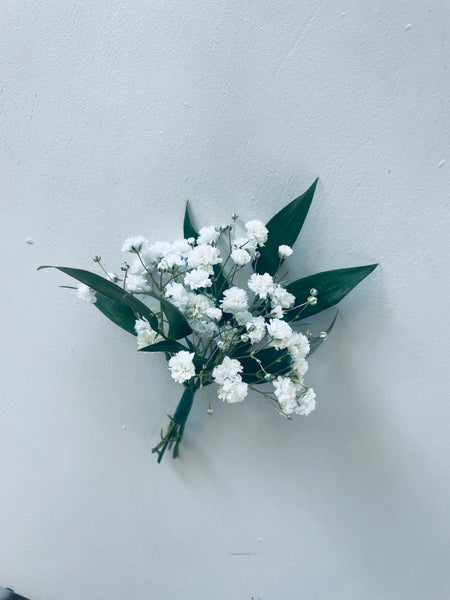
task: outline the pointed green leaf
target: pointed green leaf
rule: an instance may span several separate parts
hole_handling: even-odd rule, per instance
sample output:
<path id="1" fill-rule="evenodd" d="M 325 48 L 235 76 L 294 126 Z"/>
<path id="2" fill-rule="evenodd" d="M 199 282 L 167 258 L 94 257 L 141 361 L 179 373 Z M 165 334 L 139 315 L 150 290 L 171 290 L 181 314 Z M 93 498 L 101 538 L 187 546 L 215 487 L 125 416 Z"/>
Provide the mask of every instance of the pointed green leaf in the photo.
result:
<path id="1" fill-rule="evenodd" d="M 310 352 L 308 353 L 308 357 L 312 355 L 321 345 L 325 340 L 319 337 L 315 337 L 311 339 L 310 340 Z M 338 311 L 337 311 L 331 323 L 327 329 L 325 330 L 328 335 L 330 334 L 334 326 L 337 317 Z"/>
<path id="2" fill-rule="evenodd" d="M 159 331 L 158 326 L 158 320 L 155 314 L 144 304 L 135 297 L 122 289 L 122 288 L 102 277 L 86 270 L 56 266 L 42 266 L 37 269 L 55 268 L 79 281 L 114 301 L 130 308 L 136 318 L 144 317 L 155 331 Z"/>
<path id="3" fill-rule="evenodd" d="M 188 348 L 180 343 L 172 339 L 167 339 L 145 347 L 138 350 L 141 352 L 166 352 L 175 353 L 183 350 L 188 351 Z"/>
<path id="4" fill-rule="evenodd" d="M 318 180 L 316 179 L 308 190 L 279 211 L 266 225 L 268 232 L 268 239 L 264 247 L 260 248 L 260 256 L 256 263 L 255 270 L 261 274 L 267 272 L 272 275 L 277 271 L 280 261 L 278 254 L 278 247 L 281 245 L 293 246 L 297 238 L 305 220 L 313 198 L 314 193 Z"/>
<path id="5" fill-rule="evenodd" d="M 255 356 L 260 360 L 265 371 L 275 376 L 283 374 L 289 371 L 291 362 L 291 358 L 286 351 L 278 351 L 273 348 L 266 348 L 255 353 Z M 259 363 L 253 357 L 248 357 L 238 360 L 244 366 L 242 378 L 246 383 L 255 384 L 267 383 L 264 379 L 264 374 Z"/>
<path id="6" fill-rule="evenodd" d="M 148 295 L 158 300 L 166 316 L 169 326 L 168 338 L 173 339 L 177 339 L 185 337 L 190 334 L 192 330 L 183 314 L 170 302 L 166 299 L 153 292 L 145 292 L 145 295 Z"/>
<path id="7" fill-rule="evenodd" d="M 95 306 L 108 318 L 117 325 L 135 336 L 137 335 L 134 326 L 136 321 L 136 317 L 132 309 L 125 305 L 102 294 L 96 292 Z"/>
<path id="8" fill-rule="evenodd" d="M 310 289 L 315 288 L 318 292 L 316 305 L 308 305 L 299 309 L 289 310 L 285 315 L 285 320 L 290 321 L 306 318 L 310 316 L 318 313 L 340 302 L 353 288 L 373 271 L 377 266 L 377 264 L 350 268 L 333 270 L 320 273 L 304 278 L 298 280 L 286 286 L 287 291 L 294 295 L 296 299 L 295 306 L 305 303 L 310 294 Z"/>
<path id="9" fill-rule="evenodd" d="M 186 204 L 184 220 L 183 228 L 184 236 L 185 239 L 192 237 L 197 240 L 198 235 L 199 235 L 195 228 L 194 228 L 190 219 L 189 210 L 189 203 L 187 200 Z"/>

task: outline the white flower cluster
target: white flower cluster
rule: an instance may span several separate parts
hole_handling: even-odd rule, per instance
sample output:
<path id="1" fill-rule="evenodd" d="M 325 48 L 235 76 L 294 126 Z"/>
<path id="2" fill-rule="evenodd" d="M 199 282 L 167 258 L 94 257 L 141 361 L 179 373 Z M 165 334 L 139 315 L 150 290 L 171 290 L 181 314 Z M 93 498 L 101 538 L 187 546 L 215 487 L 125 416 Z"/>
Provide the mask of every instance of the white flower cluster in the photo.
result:
<path id="1" fill-rule="evenodd" d="M 240 373 L 244 370 L 241 364 L 238 360 L 225 357 L 222 363 L 214 368 L 212 375 L 214 380 L 219 386 L 218 397 L 224 401 L 231 403 L 235 403 L 243 401 L 248 393 L 248 384 L 243 382 Z"/>
<path id="2" fill-rule="evenodd" d="M 281 375 L 267 373 L 261 363 L 262 383 L 272 380 L 272 398 L 284 415 L 309 414 L 315 407 L 315 392 L 304 385 L 303 378 L 308 368 L 306 358 L 310 349 L 308 337 L 292 329 L 285 317 L 286 312 L 293 308 L 296 299 L 268 273 L 251 273 L 244 281 L 240 275 L 240 285 L 234 284 L 234 275 L 258 259 L 260 250 L 268 240 L 268 230 L 261 221 L 251 220 L 238 235 L 235 226 L 203 227 L 196 238 L 180 239 L 170 243 L 161 241 L 150 243 L 142 236 L 131 237 L 124 242 L 122 250 L 135 256 L 122 269 L 125 273 L 123 284 L 125 290 L 134 294 L 157 293 L 170 301 L 184 316 L 193 331 L 187 349 L 173 354 L 168 363 L 172 378 L 179 383 L 200 386 L 211 381 L 218 383 L 218 398 L 230 403 L 242 402 L 248 393 L 248 385 L 243 379 L 244 367 L 233 355 L 235 348 L 244 345 L 248 356 L 258 357 L 258 351 L 264 348 L 274 348 L 291 366 Z M 141 318 L 135 322 L 139 350 L 165 339 L 163 331 L 155 332 L 147 320 Z M 293 253 L 292 248 L 281 244 L 278 249 L 279 264 Z M 95 296 L 89 288 L 79 288 L 79 296 L 94 302 Z M 204 360 L 197 363 L 197 370 L 193 360 L 196 354 Z"/>

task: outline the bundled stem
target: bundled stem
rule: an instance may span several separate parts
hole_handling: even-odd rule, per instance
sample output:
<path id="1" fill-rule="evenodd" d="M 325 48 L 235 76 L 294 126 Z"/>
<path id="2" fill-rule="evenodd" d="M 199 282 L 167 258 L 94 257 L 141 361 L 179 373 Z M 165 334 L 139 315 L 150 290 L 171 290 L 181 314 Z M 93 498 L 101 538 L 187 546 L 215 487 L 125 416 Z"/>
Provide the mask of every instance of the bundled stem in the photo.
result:
<path id="1" fill-rule="evenodd" d="M 160 463 L 166 450 L 173 448 L 173 458 L 179 457 L 179 446 L 183 436 L 186 422 L 192 406 L 195 393 L 196 390 L 190 387 L 186 387 L 174 414 L 173 417 L 169 415 L 170 423 L 165 434 L 161 433 L 161 442 L 152 449 L 152 453 L 158 453 L 158 458 L 157 462 Z"/>

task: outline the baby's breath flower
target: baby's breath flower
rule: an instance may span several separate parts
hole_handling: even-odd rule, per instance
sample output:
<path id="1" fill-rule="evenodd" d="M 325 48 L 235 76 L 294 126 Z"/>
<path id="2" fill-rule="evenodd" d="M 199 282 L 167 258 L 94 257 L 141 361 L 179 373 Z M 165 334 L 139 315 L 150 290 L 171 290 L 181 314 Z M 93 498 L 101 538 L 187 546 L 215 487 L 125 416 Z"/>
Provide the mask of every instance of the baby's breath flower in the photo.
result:
<path id="1" fill-rule="evenodd" d="M 190 353 L 187 351 L 181 351 L 171 357 L 168 363 L 172 378 L 178 383 L 183 383 L 190 380 L 191 378 L 195 376 L 195 367 L 193 363 L 194 353 Z"/>
<path id="2" fill-rule="evenodd" d="M 85 284 L 79 284 L 77 288 L 77 297 L 89 303 L 94 304 L 96 300 L 96 292 Z"/>
<path id="3" fill-rule="evenodd" d="M 283 260 L 291 255 L 292 255 L 293 251 L 291 247 L 287 245 L 280 245 L 278 248 L 278 254 L 279 258 Z"/>
<path id="4" fill-rule="evenodd" d="M 268 230 L 262 222 L 258 220 L 253 220 L 246 223 L 245 226 L 248 236 L 251 240 L 255 241 L 258 246 L 263 246 L 267 240 L 268 236 Z"/>
<path id="5" fill-rule="evenodd" d="M 229 403 L 235 403 L 242 402 L 248 394 L 248 384 L 243 382 L 238 379 L 230 379 L 225 381 L 223 385 L 219 389 L 218 394 L 218 398 Z"/>
<path id="6" fill-rule="evenodd" d="M 245 290 L 238 287 L 232 287 L 227 290 L 225 290 L 223 299 L 221 301 L 221 307 L 224 312 L 228 312 L 234 314 L 247 309 L 248 307 L 248 301 L 247 294 Z"/>
<path id="7" fill-rule="evenodd" d="M 163 337 L 153 330 L 150 325 L 146 318 L 141 318 L 136 320 L 134 328 L 137 334 L 137 341 L 138 349 L 140 349 L 156 343 L 163 340 Z"/>
<path id="8" fill-rule="evenodd" d="M 287 348 L 290 344 L 292 339 L 293 333 L 291 328 L 288 323 L 280 319 L 270 319 L 269 323 L 266 325 L 269 336 L 272 338 L 271 345 L 278 349 L 282 349 Z"/>
<path id="9" fill-rule="evenodd" d="M 220 233 L 215 227 L 211 226 L 207 227 L 200 228 L 198 239 L 197 237 L 197 245 L 208 244 L 214 244 L 219 237 Z"/>
<path id="10" fill-rule="evenodd" d="M 295 414 L 306 416 L 310 414 L 314 410 L 316 406 L 316 394 L 311 386 L 300 398 L 299 406 L 295 408 Z"/>
<path id="11" fill-rule="evenodd" d="M 239 266 L 243 266 L 251 261 L 251 255 L 244 249 L 235 248 L 231 253 L 231 257 L 234 262 Z"/>
<path id="12" fill-rule="evenodd" d="M 274 282 L 272 276 L 268 273 L 260 274 L 254 273 L 248 281 L 248 286 L 256 295 L 262 299 L 265 299 L 270 294 L 274 291 Z"/>
<path id="13" fill-rule="evenodd" d="M 148 243 L 144 237 L 140 236 L 135 236 L 129 238 L 124 241 L 122 248 L 122 252 L 139 253 L 144 245 Z"/>
<path id="14" fill-rule="evenodd" d="M 225 357 L 221 364 L 215 367 L 212 372 L 212 375 L 215 382 L 222 386 L 226 379 L 231 379 L 236 378 L 237 375 L 243 371 L 243 366 L 238 360 Z"/>
<path id="15" fill-rule="evenodd" d="M 188 284 L 193 291 L 200 288 L 212 287 L 212 283 L 208 272 L 201 269 L 194 269 L 186 274 L 184 279 L 184 283 L 187 287 Z"/>

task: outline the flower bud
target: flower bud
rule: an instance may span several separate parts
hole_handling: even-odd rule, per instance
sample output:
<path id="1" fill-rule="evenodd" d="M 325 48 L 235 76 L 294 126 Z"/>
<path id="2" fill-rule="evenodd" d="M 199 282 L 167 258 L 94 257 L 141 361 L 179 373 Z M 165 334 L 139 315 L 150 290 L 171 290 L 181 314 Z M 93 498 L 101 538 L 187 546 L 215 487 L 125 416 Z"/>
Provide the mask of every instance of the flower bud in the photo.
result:
<path id="1" fill-rule="evenodd" d="M 101 256 L 97 255 L 93 257 L 93 261 L 99 263 L 101 260 Z"/>
<path id="2" fill-rule="evenodd" d="M 129 270 L 130 267 L 128 263 L 124 262 L 123 262 L 121 266 L 121 270 L 125 272 Z"/>
<path id="3" fill-rule="evenodd" d="M 326 340 L 328 336 L 327 332 L 323 331 L 319 334 L 320 339 L 325 340 Z"/>
<path id="4" fill-rule="evenodd" d="M 212 415 L 214 412 L 215 411 L 211 408 L 208 408 L 206 412 L 207 412 L 208 415 Z"/>
<path id="5" fill-rule="evenodd" d="M 313 296 L 309 296 L 308 299 L 308 303 L 311 305 L 316 305 L 317 303 L 317 297 Z"/>
<path id="6" fill-rule="evenodd" d="M 310 295 L 313 296 L 317 296 L 318 294 L 318 293 L 317 289 L 313 288 L 311 289 L 310 290 Z"/>
<path id="7" fill-rule="evenodd" d="M 231 217 L 233 220 L 237 220 L 239 217 L 240 216 L 236 213 L 233 213 Z"/>

